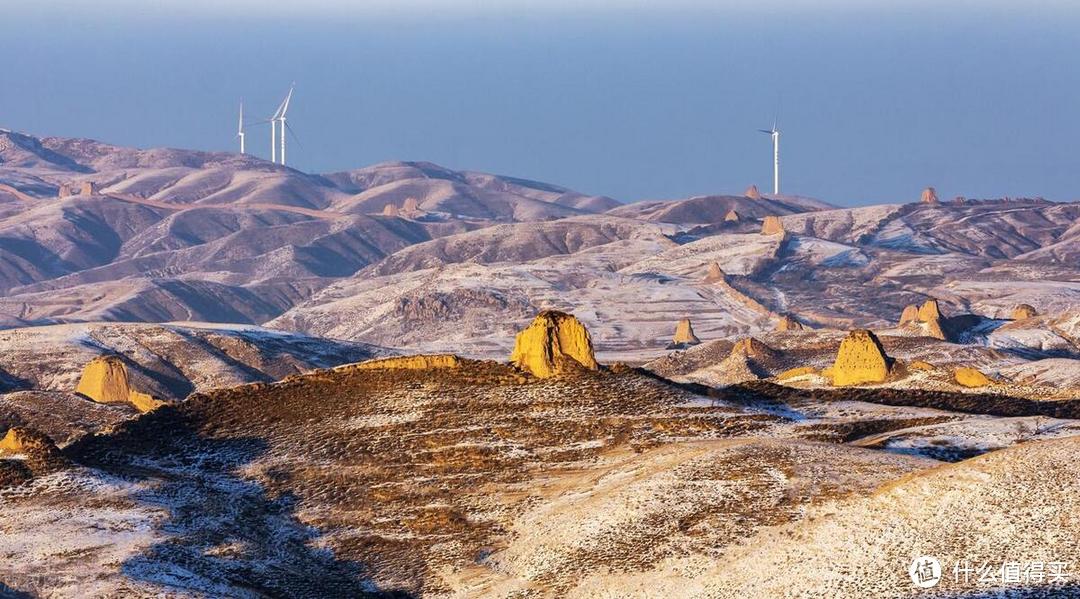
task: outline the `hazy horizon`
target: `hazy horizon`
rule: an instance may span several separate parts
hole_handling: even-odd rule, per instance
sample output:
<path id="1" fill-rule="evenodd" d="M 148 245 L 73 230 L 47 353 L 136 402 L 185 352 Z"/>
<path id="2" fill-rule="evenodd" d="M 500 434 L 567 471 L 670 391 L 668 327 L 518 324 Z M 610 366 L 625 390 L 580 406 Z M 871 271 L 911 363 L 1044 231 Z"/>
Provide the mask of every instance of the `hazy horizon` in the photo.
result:
<path id="1" fill-rule="evenodd" d="M 549 182 L 623 201 L 740 192 L 752 183 L 767 192 L 771 185 L 771 143 L 756 129 L 769 127 L 779 109 L 783 191 L 847 205 L 916 199 L 923 186 L 934 185 L 942 197 L 1042 196 L 1056 200 L 1076 200 L 1080 121 L 1075 109 L 1080 80 L 1074 65 L 1080 43 L 1074 32 L 1080 12 L 1055 1 L 1020 10 L 1001 3 L 967 3 L 941 8 L 928 3 L 888 3 L 867 7 L 836 0 L 816 9 L 807 2 L 768 2 L 754 8 L 686 1 L 658 8 L 643 2 L 503 3 L 496 10 L 480 2 L 417 0 L 394 6 L 316 0 L 305 5 L 189 2 L 149 8 L 124 0 L 112 0 L 91 11 L 73 2 L 17 3 L 9 12 L 17 25 L 0 42 L 0 54 L 11 57 L 0 93 L 0 126 L 34 134 L 93 138 L 118 145 L 233 150 L 237 104 L 243 97 L 249 121 L 269 116 L 293 80 L 298 84 L 289 119 L 301 142 L 289 145 L 290 165 L 309 172 L 331 172 L 392 160 L 419 160 Z M 253 124 L 248 130 L 248 152 L 268 155 L 269 131 Z"/>

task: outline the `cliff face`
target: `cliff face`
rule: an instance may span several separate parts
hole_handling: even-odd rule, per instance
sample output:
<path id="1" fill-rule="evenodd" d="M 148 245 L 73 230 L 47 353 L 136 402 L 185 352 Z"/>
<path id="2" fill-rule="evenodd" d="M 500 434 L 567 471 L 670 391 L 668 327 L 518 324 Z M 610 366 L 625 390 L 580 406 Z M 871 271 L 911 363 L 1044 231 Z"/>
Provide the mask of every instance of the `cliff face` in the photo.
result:
<path id="1" fill-rule="evenodd" d="M 599 366 L 595 359 L 590 335 L 584 325 L 572 315 L 556 311 L 544 311 L 539 314 L 528 327 L 517 335 L 513 352 L 510 359 L 512 363 L 540 378 L 547 378 L 566 372 L 581 368 L 598 371 Z"/>
<path id="2" fill-rule="evenodd" d="M 133 389 L 130 384 L 126 367 L 123 361 L 118 356 L 100 356 L 87 363 L 75 392 L 85 396 L 96 402 L 106 404 L 129 403 L 142 412 L 149 412 L 165 403 L 150 395 Z"/>
<path id="3" fill-rule="evenodd" d="M 833 384 L 837 386 L 846 386 L 884 382 L 889 375 L 889 360 L 878 338 L 869 330 L 854 330 L 842 342 L 832 369 Z"/>

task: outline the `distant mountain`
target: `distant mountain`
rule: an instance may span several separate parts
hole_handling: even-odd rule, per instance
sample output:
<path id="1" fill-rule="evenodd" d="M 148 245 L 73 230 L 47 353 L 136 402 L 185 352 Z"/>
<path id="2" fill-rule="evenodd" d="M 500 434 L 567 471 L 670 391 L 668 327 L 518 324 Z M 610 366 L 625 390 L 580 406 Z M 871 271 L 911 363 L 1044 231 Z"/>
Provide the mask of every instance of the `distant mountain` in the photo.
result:
<path id="1" fill-rule="evenodd" d="M 644 201 L 617 207 L 609 211 L 611 215 L 661 222 L 691 225 L 696 224 L 711 224 L 724 222 L 731 211 L 744 218 L 758 219 L 768 215 L 786 215 L 813 211 L 833 209 L 836 207 L 821 201 L 793 196 L 760 197 L 756 199 L 744 196 L 710 195 L 678 200 Z"/>
<path id="2" fill-rule="evenodd" d="M 329 175 L 311 175 L 245 155 L 172 149 L 133 149 L 84 139 L 40 138 L 0 129 L 0 294 L 0 324 L 19 326 L 63 321 L 196 319 L 219 322 L 263 323 L 337 278 L 344 277 L 407 246 L 447 235 L 507 222 L 542 221 L 602 212 L 619 204 L 614 199 L 585 195 L 554 185 L 482 173 L 453 171 L 434 164 L 395 162 Z M 91 196 L 78 193 L 85 183 L 94 186 Z"/>

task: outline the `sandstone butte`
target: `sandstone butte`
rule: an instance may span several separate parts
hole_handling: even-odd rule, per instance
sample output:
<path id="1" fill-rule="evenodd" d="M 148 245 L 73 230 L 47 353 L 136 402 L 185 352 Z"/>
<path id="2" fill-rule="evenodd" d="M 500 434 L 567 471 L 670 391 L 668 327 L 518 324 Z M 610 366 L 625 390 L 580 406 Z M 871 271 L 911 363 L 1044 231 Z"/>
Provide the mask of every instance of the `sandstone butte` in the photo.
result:
<path id="1" fill-rule="evenodd" d="M 709 265 L 705 280 L 705 282 L 710 282 L 725 281 L 726 275 L 717 262 L 713 262 Z"/>
<path id="2" fill-rule="evenodd" d="M 407 214 L 413 214 L 419 212 L 419 204 L 418 200 L 414 197 L 409 197 L 404 200 L 403 205 L 401 211 Z"/>
<path id="3" fill-rule="evenodd" d="M 165 403 L 145 393 L 139 392 L 131 388 L 125 363 L 117 356 L 99 356 L 90 361 L 85 368 L 75 391 L 99 403 L 130 403 L 142 412 L 149 412 Z"/>
<path id="4" fill-rule="evenodd" d="M 748 187 L 744 194 L 745 197 L 755 200 L 761 199 L 761 195 L 756 185 L 757 184 L 753 184 Z"/>
<path id="5" fill-rule="evenodd" d="M 777 323 L 775 330 L 780 332 L 787 331 L 800 331 L 804 330 L 803 325 L 798 321 L 789 315 L 786 314 L 781 316 Z"/>
<path id="6" fill-rule="evenodd" d="M 924 189 L 921 195 L 921 203 L 933 203 L 935 204 L 939 202 L 936 192 L 935 188 L 931 186 Z"/>
<path id="7" fill-rule="evenodd" d="M 728 211 L 725 215 L 724 220 L 726 222 L 739 222 L 741 218 L 738 212 L 732 209 Z"/>
<path id="8" fill-rule="evenodd" d="M 672 341 L 672 345 L 691 345 L 700 344 L 700 339 L 694 333 L 691 322 L 689 318 L 682 318 L 677 324 L 675 333 Z"/>
<path id="9" fill-rule="evenodd" d="M 943 319 L 937 299 L 929 299 L 920 307 L 912 304 L 905 307 L 901 315 L 899 322 L 899 326 L 903 326 L 911 323 L 922 323 L 926 325 L 926 333 L 932 337 L 943 340 L 947 340 L 942 323 Z"/>
<path id="10" fill-rule="evenodd" d="M 992 380 L 979 370 L 969 367 L 957 367 L 954 373 L 954 379 L 959 385 L 970 388 L 986 386 L 992 384 Z"/>
<path id="11" fill-rule="evenodd" d="M 572 315 L 558 311 L 546 310 L 537 315 L 530 325 L 516 336 L 514 349 L 509 360 L 515 365 L 539 378 L 548 378 L 563 373 L 583 369 L 598 370 L 599 366 L 595 359 L 590 335 L 584 325 Z"/>
<path id="12" fill-rule="evenodd" d="M 1023 320 L 1037 316 L 1037 312 L 1035 308 L 1028 304 L 1020 304 L 1012 309 L 1011 318 L 1014 320 Z"/>
<path id="13" fill-rule="evenodd" d="M 773 357 L 777 355 L 777 351 L 768 345 L 753 337 L 745 337 L 736 341 L 732 348 L 729 356 L 742 356 L 760 359 Z"/>
<path id="14" fill-rule="evenodd" d="M 869 330 L 858 329 L 853 331 L 842 341 L 835 361 L 830 370 L 834 386 L 846 386 L 884 382 L 889 375 L 890 361 L 877 337 Z"/>
<path id="15" fill-rule="evenodd" d="M 783 234 L 785 231 L 782 222 L 778 216 L 770 215 L 764 217 L 761 233 L 763 235 L 772 235 Z"/>
<path id="16" fill-rule="evenodd" d="M 415 370 L 449 369 L 461 367 L 463 360 L 454 354 L 427 354 L 425 355 L 401 356 L 374 359 L 354 364 L 349 364 L 336 367 L 335 370 L 365 370 L 388 369 Z"/>
<path id="17" fill-rule="evenodd" d="M 0 439 L 0 454 L 21 454 L 36 450 L 56 450 L 55 445 L 49 437 L 36 431 L 20 427 L 14 427 L 9 429 L 3 439 Z"/>

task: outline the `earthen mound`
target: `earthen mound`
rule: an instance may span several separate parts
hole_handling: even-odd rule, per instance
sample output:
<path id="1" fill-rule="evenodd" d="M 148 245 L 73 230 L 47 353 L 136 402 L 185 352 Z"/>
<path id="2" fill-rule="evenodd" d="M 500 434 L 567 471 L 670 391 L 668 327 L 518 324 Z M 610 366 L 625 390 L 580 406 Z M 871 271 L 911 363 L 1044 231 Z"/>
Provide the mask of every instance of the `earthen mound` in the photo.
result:
<path id="1" fill-rule="evenodd" d="M 770 215 L 764 217 L 761 233 L 763 235 L 771 235 L 784 234 L 785 231 L 782 222 L 778 216 Z"/>
<path id="2" fill-rule="evenodd" d="M 919 320 L 919 308 L 916 304 L 907 305 L 902 312 L 899 322 L 899 326 L 903 326 L 906 324 L 920 321 Z"/>
<path id="3" fill-rule="evenodd" d="M 962 386 L 971 388 L 987 386 L 994 382 L 983 373 L 977 369 L 969 367 L 958 367 L 954 373 L 954 379 L 956 383 Z"/>
<path id="4" fill-rule="evenodd" d="M 98 356 L 87 364 L 75 391 L 98 403 L 110 404 L 115 403 L 130 403 L 142 412 L 147 412 L 165 404 L 151 395 L 134 390 L 130 384 L 126 366 L 120 356 Z"/>
<path id="5" fill-rule="evenodd" d="M 712 262 L 709 266 L 707 274 L 705 278 L 705 282 L 712 282 L 725 281 L 726 275 L 717 262 Z"/>
<path id="6" fill-rule="evenodd" d="M 1023 320 L 1037 316 L 1037 312 L 1035 308 L 1028 304 L 1020 304 L 1012 309 L 1011 318 L 1014 320 Z"/>
<path id="7" fill-rule="evenodd" d="M 744 192 L 744 196 L 750 199 L 757 200 L 761 199 L 761 195 L 756 185 L 753 184 L 747 188 L 748 189 Z"/>
<path id="8" fill-rule="evenodd" d="M 595 359 L 590 335 L 584 325 L 573 315 L 552 310 L 539 313 L 529 326 L 517 335 L 510 361 L 518 367 L 540 378 L 546 378 L 583 369 L 598 370 L 599 366 Z"/>
<path id="9" fill-rule="evenodd" d="M 879 340 L 870 330 L 853 330 L 841 343 L 837 356 L 831 371 L 834 386 L 847 386 L 883 382 L 887 379 L 892 361 L 886 354 Z"/>
<path id="10" fill-rule="evenodd" d="M 775 330 L 780 332 L 787 331 L 800 331 L 804 330 L 804 325 L 790 315 L 785 314 L 780 317 Z"/>
<path id="11" fill-rule="evenodd" d="M 694 333 L 691 322 L 689 318 L 683 318 L 677 324 L 675 333 L 672 342 L 667 347 L 667 349 L 682 349 L 690 346 L 697 345 L 701 343 L 700 339 Z"/>
<path id="12" fill-rule="evenodd" d="M 742 219 L 739 213 L 734 210 L 730 210 L 725 214 L 724 221 L 727 222 L 738 222 Z"/>

